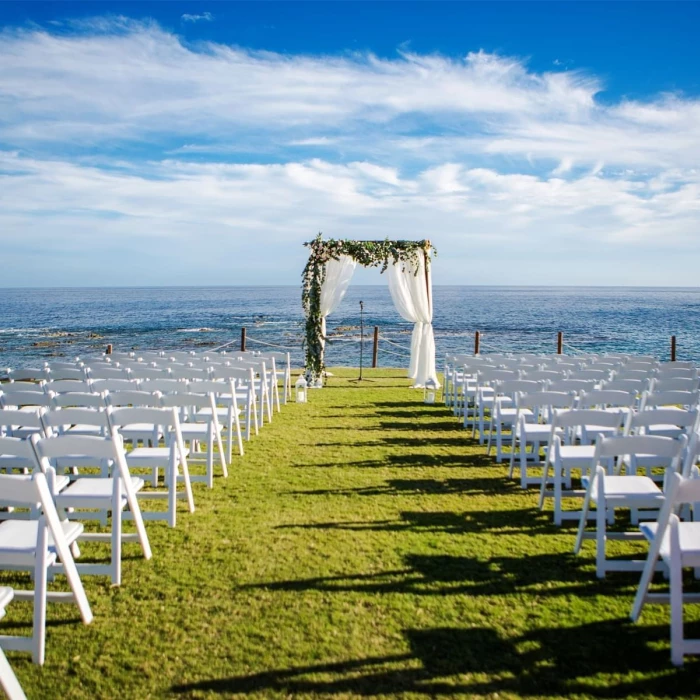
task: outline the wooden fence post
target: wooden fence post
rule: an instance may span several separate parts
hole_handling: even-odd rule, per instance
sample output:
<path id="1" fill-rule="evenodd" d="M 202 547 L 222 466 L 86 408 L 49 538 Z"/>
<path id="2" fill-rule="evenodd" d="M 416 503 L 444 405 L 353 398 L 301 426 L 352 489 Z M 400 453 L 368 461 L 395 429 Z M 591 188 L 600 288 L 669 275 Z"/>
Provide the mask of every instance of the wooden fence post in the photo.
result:
<path id="1" fill-rule="evenodd" d="M 241 344 L 240 348 L 241 352 L 245 352 L 246 350 L 246 328 L 242 326 L 241 331 Z"/>
<path id="2" fill-rule="evenodd" d="M 557 354 L 559 355 L 563 354 L 563 332 L 559 331 L 558 333 L 557 340 Z"/>
<path id="3" fill-rule="evenodd" d="M 112 354 L 113 350 L 113 345 L 108 343 L 105 354 L 110 355 Z"/>
<path id="4" fill-rule="evenodd" d="M 674 335 L 672 336 L 671 337 L 671 361 L 674 362 L 676 361 L 676 336 Z"/>
<path id="5" fill-rule="evenodd" d="M 372 364 L 372 368 L 377 368 L 378 354 L 379 329 L 378 325 L 374 327 L 373 345 Z"/>
<path id="6" fill-rule="evenodd" d="M 479 355 L 480 351 L 480 333 L 479 331 L 475 331 L 474 353 L 475 355 Z"/>

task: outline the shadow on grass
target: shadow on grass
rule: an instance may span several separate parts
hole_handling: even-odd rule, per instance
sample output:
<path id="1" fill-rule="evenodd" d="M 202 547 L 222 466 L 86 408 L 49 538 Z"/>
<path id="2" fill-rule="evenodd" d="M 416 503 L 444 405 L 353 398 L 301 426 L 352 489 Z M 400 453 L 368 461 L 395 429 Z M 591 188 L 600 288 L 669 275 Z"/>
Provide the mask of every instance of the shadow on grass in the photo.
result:
<path id="1" fill-rule="evenodd" d="M 439 532 L 455 534 L 474 534 L 482 532 L 514 532 L 530 534 L 542 532 L 550 534 L 558 534 L 561 530 L 552 524 L 548 514 L 539 515 L 539 511 L 534 507 L 515 510 L 479 511 L 468 511 L 461 513 L 438 511 L 431 512 L 419 511 L 410 511 L 400 512 L 400 519 L 363 521 L 336 521 L 304 524 L 278 525 L 275 529 L 371 531 L 381 531 L 404 532 L 408 531 L 427 532 Z"/>
<path id="2" fill-rule="evenodd" d="M 490 479 L 482 478 L 446 479 L 395 479 L 387 480 L 384 485 L 357 488 L 353 489 L 322 489 L 302 491 L 287 491 L 288 495 L 324 495 L 353 496 L 429 495 L 464 494 L 463 495 L 516 493 L 522 490 L 512 481 L 504 482 L 501 475 L 499 474 Z"/>
<path id="3" fill-rule="evenodd" d="M 653 649 L 655 643 L 668 637 L 668 629 L 663 626 L 645 627 L 612 620 L 567 627 L 534 630 L 519 637 L 505 638 L 491 628 L 460 629 L 456 628 L 409 629 L 403 632 L 408 653 L 278 669 L 255 674 L 208 680 L 171 687 L 174 694 L 202 692 L 238 694 L 274 692 L 295 695 L 348 695 L 373 696 L 383 694 L 414 693 L 423 696 L 447 695 L 482 696 L 503 693 L 542 697 L 578 694 L 600 698 L 621 698 L 631 696 L 677 697 L 697 693 L 698 664 L 691 662 L 684 669 L 674 670 L 670 665 L 668 651 Z M 624 663 L 619 653 L 620 648 L 625 650 Z"/>
<path id="4" fill-rule="evenodd" d="M 379 459 L 357 460 L 350 461 L 341 457 L 337 462 L 301 464 L 292 465 L 298 468 L 376 468 L 419 467 L 462 468 L 488 467 L 493 466 L 499 469 L 498 476 L 503 477 L 502 465 L 495 465 L 493 460 L 487 459 L 482 455 L 474 454 L 401 454 L 397 455 L 386 455 Z"/>
<path id="5" fill-rule="evenodd" d="M 546 554 L 493 557 L 487 560 L 464 556 L 410 554 L 403 558 L 407 567 L 373 574 L 341 575 L 297 580 L 265 582 L 240 586 L 242 590 L 256 589 L 293 592 L 314 591 L 343 593 L 350 592 L 365 594 L 406 594 L 422 596 L 466 595 L 473 596 L 496 596 L 529 594 L 544 598 L 574 595 L 580 598 L 619 594 L 621 588 L 628 593 L 629 582 L 623 578 L 612 577 L 600 582 L 592 574 L 590 560 L 570 554 Z"/>

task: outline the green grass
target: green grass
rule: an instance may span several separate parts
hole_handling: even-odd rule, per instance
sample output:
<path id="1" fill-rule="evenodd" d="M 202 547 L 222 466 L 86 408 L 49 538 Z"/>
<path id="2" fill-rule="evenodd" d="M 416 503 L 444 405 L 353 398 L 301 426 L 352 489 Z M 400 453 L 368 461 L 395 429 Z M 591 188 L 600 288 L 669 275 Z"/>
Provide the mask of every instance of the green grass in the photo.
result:
<path id="1" fill-rule="evenodd" d="M 195 485 L 196 513 L 181 512 L 176 530 L 159 523 L 147 524 L 155 557 L 149 563 L 139 558 L 137 545 L 126 545 L 122 587 L 113 589 L 102 577 L 84 578 L 96 620 L 89 626 L 80 625 L 74 606 L 50 605 L 46 665 L 39 669 L 23 654 L 7 653 L 29 698 L 117 698 L 246 696 L 259 698 L 448 697 L 687 697 L 699 692 L 698 663 L 690 657 L 682 671 L 670 666 L 667 607 L 647 606 L 638 625 L 627 620 L 638 578 L 636 574 L 611 574 L 603 583 L 595 579 L 592 542 L 579 557 L 572 555 L 573 527 L 554 528 L 550 514 L 537 511 L 535 490 L 526 492 L 505 478 L 506 467 L 488 459 L 443 406 L 426 406 L 397 369 L 367 371 L 370 381 L 351 382 L 357 371 L 340 369 L 323 391 L 311 391 L 308 405 L 288 405 L 246 448 L 246 457 L 235 459 L 229 479 L 217 478 L 214 490 Z M 9 633 L 29 631 L 30 605 L 14 602 L 0 628 Z M 0 584 L 16 581 L 11 574 L 1 574 Z M 687 631 L 700 635 L 695 621 Z"/>

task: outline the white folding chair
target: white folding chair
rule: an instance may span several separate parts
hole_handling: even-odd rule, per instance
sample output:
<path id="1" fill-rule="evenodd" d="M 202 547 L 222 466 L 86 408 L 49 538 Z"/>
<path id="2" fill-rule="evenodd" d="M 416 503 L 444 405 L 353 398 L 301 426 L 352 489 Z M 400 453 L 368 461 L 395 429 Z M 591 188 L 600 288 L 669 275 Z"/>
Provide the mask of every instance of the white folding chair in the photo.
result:
<path id="1" fill-rule="evenodd" d="M 513 446 L 510 457 L 509 478 L 513 478 L 517 454 L 520 471 L 520 483 L 522 488 L 527 488 L 529 484 L 535 484 L 540 482 L 541 476 L 531 476 L 528 471 L 529 466 L 542 466 L 540 460 L 540 447 L 549 441 L 551 429 L 550 421 L 553 409 L 558 408 L 572 408 L 575 400 L 575 393 L 542 391 L 528 394 L 518 394 L 516 403 L 515 431 L 513 435 Z M 527 452 L 527 445 L 532 445 L 531 453 Z"/>
<path id="2" fill-rule="evenodd" d="M 291 358 L 289 352 L 269 351 L 260 354 L 261 359 L 274 361 L 274 371 L 277 378 L 277 382 L 282 381 L 282 401 L 285 405 L 291 397 Z M 279 412 L 279 397 L 277 397 L 276 404 Z"/>
<path id="3" fill-rule="evenodd" d="M 134 446 L 126 455 L 126 461 L 130 468 L 141 468 L 149 470 L 153 485 L 157 487 L 159 470 L 164 469 L 166 492 L 140 490 L 138 497 L 144 499 L 167 499 L 167 511 L 142 511 L 142 515 L 145 520 L 166 520 L 171 527 L 176 527 L 177 499 L 186 499 L 189 512 L 194 512 L 195 508 L 191 483 L 187 461 L 188 454 L 183 441 L 178 414 L 176 408 L 131 407 L 113 408 L 108 406 L 107 413 L 110 427 L 118 430 L 127 429 L 132 425 L 148 426 L 150 434 L 162 433 L 166 436 L 166 444 L 162 447 L 156 443 L 151 446 Z M 178 483 L 184 483 L 184 493 L 178 490 Z"/>
<path id="4" fill-rule="evenodd" d="M 503 445 L 505 441 L 512 446 L 512 438 L 517 412 L 515 406 L 516 394 L 521 393 L 535 393 L 543 389 L 544 383 L 528 380 L 516 380 L 499 381 L 494 384 L 495 399 L 490 418 L 487 455 L 490 455 L 494 431 L 496 438 L 496 463 L 501 463 L 503 456 Z M 524 415 L 531 417 L 533 413 L 524 408 Z M 504 436 L 504 428 L 509 428 L 510 434 Z"/>
<path id="5" fill-rule="evenodd" d="M 693 478 L 685 478 L 677 473 L 670 475 L 666 499 L 656 522 L 645 522 L 640 527 L 642 534 L 651 543 L 637 590 L 630 617 L 634 622 L 638 619 L 645 603 L 671 604 L 670 630 L 672 663 L 677 666 L 682 665 L 686 654 L 700 654 L 700 639 L 686 639 L 684 635 L 683 614 L 683 604 L 687 602 L 700 603 L 700 594 L 683 594 L 683 567 L 700 568 L 700 521 L 681 522 L 677 512 L 684 506 L 693 506 L 693 515 L 698 516 L 695 511 L 700 503 L 700 479 L 696 469 Z M 660 558 L 669 570 L 670 590 L 666 593 L 650 593 L 649 588 Z"/>
<path id="6" fill-rule="evenodd" d="M 113 585 L 121 585 L 121 554 L 123 542 L 138 541 L 145 559 L 150 559 L 152 554 L 137 497 L 144 484 L 143 480 L 130 474 L 125 458 L 122 440 L 114 428 L 108 437 L 100 437 L 80 435 L 65 435 L 35 440 L 35 448 L 41 471 L 46 473 L 50 467 L 63 467 L 67 464 L 81 466 L 91 463 L 97 467 L 107 463 L 111 476 L 101 477 L 92 475 L 75 477 L 67 487 L 55 495 L 56 507 L 66 512 L 71 520 L 103 520 L 108 512 L 112 520 L 110 533 L 94 532 L 82 532 L 79 541 L 110 542 L 111 546 L 110 564 L 77 564 L 78 570 L 86 575 L 108 575 Z M 122 523 L 126 507 L 136 529 L 136 533 L 123 533 Z"/>
<path id="7" fill-rule="evenodd" d="M 188 385 L 182 385 L 183 392 L 165 394 L 161 396 L 161 406 L 178 409 L 181 435 L 185 444 L 189 443 L 188 463 L 190 468 L 195 461 L 200 461 L 202 441 L 206 446 L 206 453 L 204 459 L 207 468 L 204 475 L 190 473 L 190 481 L 204 481 L 211 489 L 214 485 L 214 463 L 215 459 L 214 446 L 219 449 L 219 461 L 223 476 L 228 478 L 228 473 L 226 457 L 224 452 L 220 426 L 213 393 L 193 393 L 186 391 Z M 197 413 L 205 409 L 207 414 Z M 195 416 L 199 414 L 199 423 Z"/>
<path id="8" fill-rule="evenodd" d="M 0 491 L 5 499 L 29 509 L 36 509 L 40 514 L 36 520 L 11 520 L 0 523 L 0 569 L 25 570 L 33 572 L 34 590 L 14 590 L 15 599 L 32 601 L 34 605 L 32 637 L 0 635 L 0 648 L 7 650 L 30 652 L 34 663 L 42 665 L 45 659 L 47 602 L 76 603 L 83 622 L 88 625 L 94 618 L 71 552 L 71 547 L 83 531 L 83 525 L 59 518 L 46 477 L 43 473 L 37 472 L 30 476 L 0 475 Z M 61 571 L 67 578 L 71 593 L 47 591 L 48 573 L 56 568 L 58 562 Z"/>
<path id="9" fill-rule="evenodd" d="M 251 427 L 258 435 L 257 398 L 256 400 L 254 370 L 250 367 L 217 366 L 213 368 L 213 378 L 219 380 L 231 380 L 235 381 L 236 397 L 236 403 L 238 407 L 242 407 L 243 414 L 245 419 L 246 441 L 251 439 Z"/>
<path id="10" fill-rule="evenodd" d="M 244 454 L 240 417 L 241 410 L 236 400 L 236 380 L 232 379 L 226 380 L 215 380 L 192 381 L 187 383 L 187 391 L 193 393 L 211 393 L 214 397 L 217 415 L 222 426 L 226 428 L 227 442 L 227 458 L 230 465 L 232 459 L 234 434 L 240 457 Z M 211 411 L 206 408 L 198 410 L 192 417 L 193 420 L 208 419 Z"/>
<path id="11" fill-rule="evenodd" d="M 620 473 L 623 461 L 638 456 L 653 457 L 659 466 L 665 466 L 667 478 L 672 472 L 679 470 L 683 453 L 688 441 L 684 435 L 676 440 L 664 437 L 635 435 L 629 436 L 602 438 L 596 442 L 595 453 L 590 473 L 582 478 L 586 491 L 580 518 L 574 553 L 579 553 L 584 539 L 596 539 L 596 576 L 603 579 L 608 571 L 640 571 L 645 562 L 637 560 L 611 560 L 606 557 L 606 539 L 639 540 L 642 536 L 637 532 L 628 531 L 611 533 L 607 531 L 607 522 L 614 517 L 614 509 L 619 508 L 634 509 L 637 513 L 642 509 L 656 513 L 664 501 L 664 491 L 648 476 Z M 596 527 L 595 532 L 586 532 L 586 526 L 592 504 L 596 506 L 595 517 Z M 618 460 L 613 474 L 609 474 L 606 467 L 613 460 Z"/>
<path id="12" fill-rule="evenodd" d="M 573 490 L 571 486 L 573 470 L 585 472 L 589 469 L 595 453 L 595 445 L 590 441 L 591 433 L 590 427 L 595 425 L 597 429 L 617 433 L 621 431 L 624 414 L 597 409 L 575 409 L 571 410 L 553 410 L 549 441 L 546 450 L 540 490 L 539 505 L 540 510 L 544 510 L 545 498 L 552 497 L 554 501 L 554 524 L 560 526 L 564 519 L 579 519 L 580 511 L 563 511 L 563 498 L 583 498 L 586 490 Z"/>

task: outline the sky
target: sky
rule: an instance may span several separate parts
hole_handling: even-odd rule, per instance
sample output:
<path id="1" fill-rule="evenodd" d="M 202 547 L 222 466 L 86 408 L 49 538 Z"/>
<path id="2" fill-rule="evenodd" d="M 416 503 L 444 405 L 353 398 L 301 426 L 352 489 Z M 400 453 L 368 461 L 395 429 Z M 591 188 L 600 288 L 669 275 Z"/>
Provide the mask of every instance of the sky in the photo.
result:
<path id="1" fill-rule="evenodd" d="M 303 243 L 321 232 L 327 237 L 362 239 L 430 239 L 439 253 L 433 264 L 433 284 L 700 286 L 700 2 L 436 2 L 8 2 L 0 2 L 0 286 L 297 285 L 307 256 Z M 357 283 L 382 283 L 376 270 L 356 273 Z"/>

